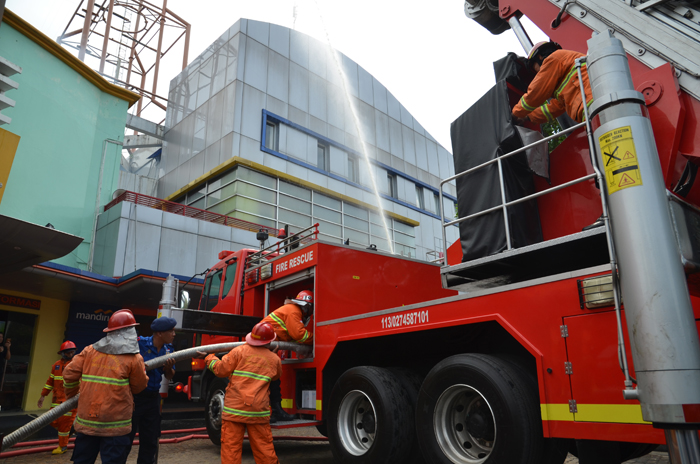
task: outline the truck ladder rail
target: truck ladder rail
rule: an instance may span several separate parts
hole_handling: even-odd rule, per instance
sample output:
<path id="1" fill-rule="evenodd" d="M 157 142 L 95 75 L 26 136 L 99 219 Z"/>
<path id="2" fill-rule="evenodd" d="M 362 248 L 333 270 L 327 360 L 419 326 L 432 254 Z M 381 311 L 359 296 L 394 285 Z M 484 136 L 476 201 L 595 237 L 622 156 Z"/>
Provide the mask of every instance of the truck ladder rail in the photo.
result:
<path id="1" fill-rule="evenodd" d="M 318 230 L 319 223 L 316 223 L 278 242 L 249 255 L 246 264 L 246 269 L 250 270 L 256 267 L 264 265 L 266 260 L 270 259 L 270 255 L 277 257 L 283 249 L 288 252 L 300 245 L 306 244 L 318 238 L 319 231 Z"/>

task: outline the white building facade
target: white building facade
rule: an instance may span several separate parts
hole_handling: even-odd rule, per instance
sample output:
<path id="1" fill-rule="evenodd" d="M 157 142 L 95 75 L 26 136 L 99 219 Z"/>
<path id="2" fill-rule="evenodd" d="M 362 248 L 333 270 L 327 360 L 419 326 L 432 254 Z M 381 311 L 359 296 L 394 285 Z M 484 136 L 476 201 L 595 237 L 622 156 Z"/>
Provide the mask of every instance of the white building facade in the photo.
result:
<path id="1" fill-rule="evenodd" d="M 423 260 L 434 260 L 443 247 L 438 191 L 440 180 L 454 174 L 452 155 L 440 145 L 378 80 L 352 60 L 321 42 L 289 28 L 242 18 L 171 81 L 156 197 L 274 228 L 289 226 L 293 232 L 318 223 L 321 240 L 366 247 L 373 243 L 381 250 Z M 137 264 L 139 257 L 128 258 L 128 232 L 123 232 L 124 265 L 184 274 L 207 261 L 198 251 L 200 236 L 188 238 L 190 246 L 194 245 L 192 266 L 180 262 L 179 269 L 162 269 L 156 251 L 151 252 L 154 263 Z M 448 183 L 443 190 L 445 218 L 450 221 L 455 215 L 455 186 Z M 245 231 L 251 240 L 202 245 L 202 253 L 211 253 L 213 245 L 229 249 L 256 244 L 254 234 Z M 120 231 L 131 221 L 136 221 L 137 214 L 124 212 L 100 223 L 121 222 Z M 158 238 L 162 255 L 174 230 L 152 231 Z M 105 273 L 119 275 L 119 259 L 107 258 Z M 448 245 L 458 239 L 458 228 L 447 227 Z M 226 230 L 211 237 L 225 242 Z"/>

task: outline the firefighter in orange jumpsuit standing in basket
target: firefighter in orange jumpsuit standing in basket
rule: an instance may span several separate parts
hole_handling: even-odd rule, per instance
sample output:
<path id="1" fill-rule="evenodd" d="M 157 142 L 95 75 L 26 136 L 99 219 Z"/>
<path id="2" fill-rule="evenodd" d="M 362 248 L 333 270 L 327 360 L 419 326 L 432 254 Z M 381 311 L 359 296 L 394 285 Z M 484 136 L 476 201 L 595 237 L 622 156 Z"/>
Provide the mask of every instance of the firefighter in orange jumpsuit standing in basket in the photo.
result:
<path id="1" fill-rule="evenodd" d="M 71 397 L 80 392 L 75 422 L 76 438 L 72 460 L 77 464 L 93 464 L 99 454 L 103 464 L 122 464 L 126 462 L 131 445 L 129 434 L 131 430 L 132 414 L 134 403 L 133 395 L 145 389 L 148 383 L 144 362 L 139 352 L 138 337 L 135 328 L 137 324 L 130 310 L 122 309 L 114 313 L 108 322 L 108 327 L 103 331 L 108 334 L 96 343 L 85 348 L 64 370 L 63 377 L 67 397 Z"/>
<path id="2" fill-rule="evenodd" d="M 76 346 L 72 341 L 64 341 L 60 347 L 58 353 L 62 358 L 55 362 L 51 369 L 51 373 L 43 389 L 42 389 L 40 398 L 37 403 L 38 408 L 42 408 L 46 396 L 53 392 L 51 409 L 66 401 L 63 379 L 63 372 L 65 368 L 71 361 L 75 354 Z M 62 454 L 66 452 L 69 441 L 70 431 L 74 421 L 77 409 L 73 409 L 51 423 L 51 426 L 57 429 L 58 433 L 58 447 L 52 451 L 52 455 Z"/>
<path id="3" fill-rule="evenodd" d="M 308 321 L 313 312 L 314 295 L 310 290 L 303 290 L 293 300 L 285 300 L 285 304 L 268 315 L 261 321 L 269 323 L 273 328 L 279 341 L 291 341 L 306 344 L 313 344 L 313 334 L 305 328 L 304 320 Z M 281 404 L 282 398 L 280 380 L 270 383 L 270 398 L 272 413 L 270 422 L 274 423 L 278 421 L 293 421 L 296 417 L 287 413 L 283 410 Z"/>
<path id="4" fill-rule="evenodd" d="M 528 56 L 528 66 L 536 75 L 530 84 L 527 92 L 512 109 L 512 115 L 516 118 L 516 122 L 521 123 L 525 120 L 538 124 L 552 121 L 565 112 L 578 123 L 584 121 L 583 105 L 575 60 L 585 55 L 584 54 L 568 50 L 562 50 L 560 45 L 554 42 L 540 42 L 533 47 Z M 586 67 L 584 63 L 581 69 L 587 105 L 592 103 L 592 94 Z"/>
<path id="5" fill-rule="evenodd" d="M 565 112 L 578 123 L 583 122 L 585 118 L 584 109 L 577 69 L 575 61 L 585 55 L 578 52 L 561 49 L 560 45 L 554 42 L 539 42 L 533 47 L 528 56 L 528 66 L 536 75 L 530 84 L 527 92 L 512 109 L 513 118 L 515 123 L 521 125 L 528 121 L 537 124 L 552 122 Z M 581 68 L 581 74 L 586 100 L 585 105 L 589 107 L 593 100 L 587 69 L 585 62 Z M 604 225 L 602 214 L 595 222 L 583 228 L 583 231 Z"/>
<path id="6" fill-rule="evenodd" d="M 263 322 L 257 324 L 245 338 L 247 344 L 236 347 L 220 360 L 213 353 L 205 357 L 206 366 L 218 377 L 230 379 L 225 394 L 222 418 L 221 443 L 221 464 L 240 464 L 242 460 L 242 445 L 246 428 L 256 464 L 279 464 L 274 448 L 270 424 L 269 386 L 271 381 L 279 379 L 281 372 L 281 359 L 270 350 L 270 343 L 277 338 L 271 325 Z M 200 358 L 207 354 L 199 352 Z"/>

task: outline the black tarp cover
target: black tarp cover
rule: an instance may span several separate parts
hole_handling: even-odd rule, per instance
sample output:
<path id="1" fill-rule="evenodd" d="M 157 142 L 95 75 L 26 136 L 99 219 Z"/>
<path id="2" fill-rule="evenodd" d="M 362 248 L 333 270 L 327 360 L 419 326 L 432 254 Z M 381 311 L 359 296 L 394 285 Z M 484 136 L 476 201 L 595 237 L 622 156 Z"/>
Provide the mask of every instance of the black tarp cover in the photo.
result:
<path id="1" fill-rule="evenodd" d="M 520 136 L 512 122 L 506 79 L 499 81 L 477 102 L 450 125 L 455 167 L 455 173 L 460 173 L 523 146 Z M 460 233 L 463 255 L 463 262 L 494 254 L 507 249 L 503 213 L 501 209 L 460 223 Z M 502 204 L 497 163 L 456 179 L 458 205 L 458 214 L 461 218 Z M 536 200 L 532 200 L 508 208 L 512 246 L 516 248 L 543 241 Z M 503 172 L 507 202 L 535 193 L 534 182 L 525 154 L 521 153 L 503 160 Z"/>

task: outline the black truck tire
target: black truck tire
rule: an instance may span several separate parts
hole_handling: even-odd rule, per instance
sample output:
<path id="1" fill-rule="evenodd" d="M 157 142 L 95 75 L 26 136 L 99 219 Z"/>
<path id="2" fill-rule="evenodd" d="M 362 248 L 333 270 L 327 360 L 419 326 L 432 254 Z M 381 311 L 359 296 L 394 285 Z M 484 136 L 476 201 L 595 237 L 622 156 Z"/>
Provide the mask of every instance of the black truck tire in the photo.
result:
<path id="1" fill-rule="evenodd" d="M 525 360 L 519 357 L 500 353 L 497 357 L 509 363 L 518 373 L 521 379 L 526 382 L 528 394 L 532 397 L 528 403 L 532 407 L 538 409 L 536 413 L 541 418 L 541 413 L 539 412 L 539 403 L 540 403 L 538 386 L 536 373 L 525 368 Z M 568 449 L 572 440 L 568 439 L 554 438 L 543 438 L 543 450 L 541 460 L 541 464 L 564 464 L 568 454 Z M 540 426 L 539 431 L 542 436 L 542 429 Z"/>
<path id="2" fill-rule="evenodd" d="M 406 392 L 408 397 L 408 410 L 410 414 L 411 432 L 411 449 L 406 464 L 425 464 L 417 439 L 415 428 L 415 413 L 419 391 L 423 381 L 423 377 L 416 372 L 408 368 L 402 367 L 390 367 L 389 370 L 397 379 Z"/>
<path id="3" fill-rule="evenodd" d="M 537 402 L 533 403 L 530 382 L 509 362 L 494 356 L 475 354 L 460 354 L 445 359 L 433 367 L 423 383 L 419 394 L 416 416 L 417 435 L 424 456 L 431 464 L 540 464 L 543 457 L 544 442 L 542 438 L 541 421 Z"/>
<path id="4" fill-rule="evenodd" d="M 213 444 L 220 447 L 221 441 L 221 431 L 224 396 L 228 383 L 228 379 L 224 378 L 214 378 L 210 383 L 208 392 L 206 397 L 204 414 L 206 427 L 208 435 Z"/>
<path id="5" fill-rule="evenodd" d="M 328 436 L 335 462 L 346 464 L 399 464 L 407 462 L 411 448 L 412 424 L 409 420 L 410 416 L 406 391 L 395 376 L 386 369 L 376 367 L 364 366 L 350 369 L 341 375 L 331 393 L 329 404 L 329 413 L 327 421 Z"/>

